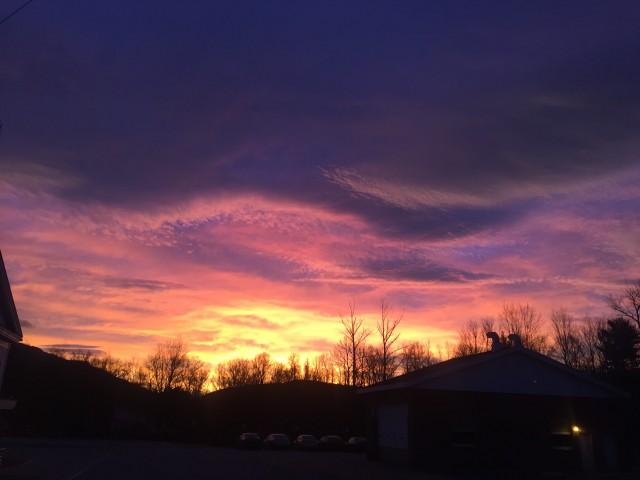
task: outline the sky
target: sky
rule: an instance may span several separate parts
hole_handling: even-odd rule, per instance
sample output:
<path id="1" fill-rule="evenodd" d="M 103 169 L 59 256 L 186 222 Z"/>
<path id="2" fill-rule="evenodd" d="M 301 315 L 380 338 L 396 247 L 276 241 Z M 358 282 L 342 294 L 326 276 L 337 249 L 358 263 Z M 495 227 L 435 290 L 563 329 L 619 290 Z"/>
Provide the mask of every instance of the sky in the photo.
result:
<path id="1" fill-rule="evenodd" d="M 278 359 L 296 351 L 304 357 L 330 350 L 340 335 L 339 319 L 353 300 L 372 329 L 381 299 L 402 319 L 402 341 L 455 342 L 457 329 L 467 320 L 497 315 L 505 303 L 530 302 L 545 317 L 559 307 L 579 316 L 608 314 L 605 298 L 640 276 L 640 113 L 640 7 L 637 2 L 570 1 L 566 2 L 401 2 L 123 1 L 37 0 L 0 27 L 0 243 L 27 344 L 91 348 L 122 357 L 145 357 L 160 341 L 181 336 L 195 355 L 212 362 L 268 351 Z M 22 2 L 2 0 L 0 17 Z"/>

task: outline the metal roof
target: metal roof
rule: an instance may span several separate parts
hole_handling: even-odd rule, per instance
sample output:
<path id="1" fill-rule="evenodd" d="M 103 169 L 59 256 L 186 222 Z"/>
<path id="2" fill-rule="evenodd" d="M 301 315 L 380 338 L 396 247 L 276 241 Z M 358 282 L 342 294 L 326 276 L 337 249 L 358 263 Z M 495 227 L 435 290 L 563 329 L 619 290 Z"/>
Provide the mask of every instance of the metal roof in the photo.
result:
<path id="1" fill-rule="evenodd" d="M 526 348 L 506 346 L 502 349 L 452 359 L 361 389 L 360 394 L 410 389 L 468 391 L 475 392 L 587 397 L 599 398 L 608 397 L 626 397 L 626 393 L 584 373 L 570 368 L 551 358 Z"/>

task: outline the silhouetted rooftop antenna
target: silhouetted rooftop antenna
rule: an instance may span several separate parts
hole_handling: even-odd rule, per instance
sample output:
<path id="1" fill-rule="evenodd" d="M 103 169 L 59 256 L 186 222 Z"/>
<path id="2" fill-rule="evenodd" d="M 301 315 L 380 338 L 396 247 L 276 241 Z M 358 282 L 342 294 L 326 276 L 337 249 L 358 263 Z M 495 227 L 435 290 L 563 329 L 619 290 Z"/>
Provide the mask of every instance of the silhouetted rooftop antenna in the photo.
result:
<path id="1" fill-rule="evenodd" d="M 495 332 L 491 331 L 486 333 L 487 338 L 491 340 L 491 351 L 495 351 L 500 349 L 503 345 L 501 343 L 499 335 Z"/>

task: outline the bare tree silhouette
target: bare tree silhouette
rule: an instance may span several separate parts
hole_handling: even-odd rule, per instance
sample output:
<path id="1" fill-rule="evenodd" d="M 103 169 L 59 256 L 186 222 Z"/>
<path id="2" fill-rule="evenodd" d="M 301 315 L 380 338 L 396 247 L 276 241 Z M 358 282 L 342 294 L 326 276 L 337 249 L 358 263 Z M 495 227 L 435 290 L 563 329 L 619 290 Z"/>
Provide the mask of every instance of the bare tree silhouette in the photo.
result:
<path id="1" fill-rule="evenodd" d="M 508 303 L 504 305 L 499 318 L 501 325 L 500 325 L 506 335 L 513 334 L 517 334 L 520 338 L 524 347 L 543 353 L 547 351 L 547 340 L 543 330 L 544 323 L 540 314 L 531 304 L 512 304 Z"/>
<path id="2" fill-rule="evenodd" d="M 583 357 L 583 347 L 579 330 L 576 326 L 574 318 L 564 310 L 557 310 L 552 312 L 551 321 L 554 342 L 560 358 L 567 366 L 578 369 L 581 365 Z"/>
<path id="3" fill-rule="evenodd" d="M 624 318 L 632 322 L 636 328 L 640 329 L 640 280 L 633 285 L 627 288 L 621 295 L 609 297 L 609 304 L 612 309 Z"/>
<path id="4" fill-rule="evenodd" d="M 194 393 L 201 393 L 209 378 L 210 369 L 206 363 L 200 360 L 189 358 L 187 346 L 181 338 L 158 344 L 155 352 L 148 357 L 145 364 L 149 389 L 159 392 L 164 392 L 176 389 L 180 389 Z"/>
<path id="5" fill-rule="evenodd" d="M 385 300 L 382 300 L 380 306 L 380 316 L 377 325 L 377 331 L 379 335 L 381 344 L 380 347 L 380 367 L 379 379 L 383 381 L 395 375 L 398 366 L 397 361 L 397 353 L 399 349 L 395 347 L 400 335 L 396 330 L 402 320 L 402 316 L 391 317 L 390 306 Z"/>
<path id="6" fill-rule="evenodd" d="M 403 346 L 400 356 L 400 361 L 403 373 L 408 373 L 431 365 L 437 362 L 435 355 L 431 351 L 430 343 L 412 342 Z"/>
<path id="7" fill-rule="evenodd" d="M 344 372 L 345 379 L 345 383 L 354 386 L 358 385 L 360 373 L 360 365 L 361 361 L 360 352 L 371 332 L 364 326 L 363 319 L 357 315 L 355 302 L 351 301 L 348 305 L 349 312 L 347 316 L 341 317 L 341 324 L 343 328 L 343 337 L 336 347 L 335 351 L 337 359 L 340 362 Z"/>
<path id="8" fill-rule="evenodd" d="M 180 339 L 165 342 L 158 345 L 156 351 L 147 358 L 146 367 L 149 373 L 149 378 L 150 388 L 155 391 L 162 392 L 177 388 L 178 384 L 182 382 L 187 361 L 187 349 L 185 343 Z"/>

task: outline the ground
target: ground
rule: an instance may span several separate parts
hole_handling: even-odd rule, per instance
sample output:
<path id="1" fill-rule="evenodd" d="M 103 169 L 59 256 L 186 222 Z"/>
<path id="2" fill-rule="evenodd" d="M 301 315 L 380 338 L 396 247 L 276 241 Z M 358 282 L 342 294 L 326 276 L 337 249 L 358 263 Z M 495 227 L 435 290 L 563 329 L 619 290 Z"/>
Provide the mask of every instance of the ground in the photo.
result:
<path id="1" fill-rule="evenodd" d="M 447 479 L 466 480 L 510 479 L 527 480 L 535 477 L 519 475 L 482 475 L 446 476 L 432 475 L 402 467 L 367 461 L 365 455 L 335 452 L 249 451 L 225 448 L 154 442 L 127 442 L 64 440 L 36 440 L 0 439 L 0 446 L 5 447 L 9 453 L 7 461 L 21 460 L 20 464 L 0 468 L 0 480 L 183 480 L 223 479 L 244 480 L 281 480 L 303 478 L 307 480 L 351 480 L 355 479 L 372 480 L 386 479 L 401 480 L 443 480 Z M 598 480 L 628 480 L 638 478 L 636 472 L 620 476 L 596 476 Z M 571 479 L 583 479 L 582 474 Z"/>
<path id="2" fill-rule="evenodd" d="M 191 479 L 250 479 L 261 480 L 297 478 L 330 480 L 351 479 L 374 479 L 392 478 L 396 480 L 425 479 L 425 475 L 405 469 L 368 462 L 364 455 L 332 452 L 252 451 L 163 443 L 42 440 L 0 440 L 0 444 L 8 448 L 13 458 L 20 457 L 27 460 L 24 464 L 0 468 L 1 479 L 101 480 L 105 479 L 134 480 Z"/>

